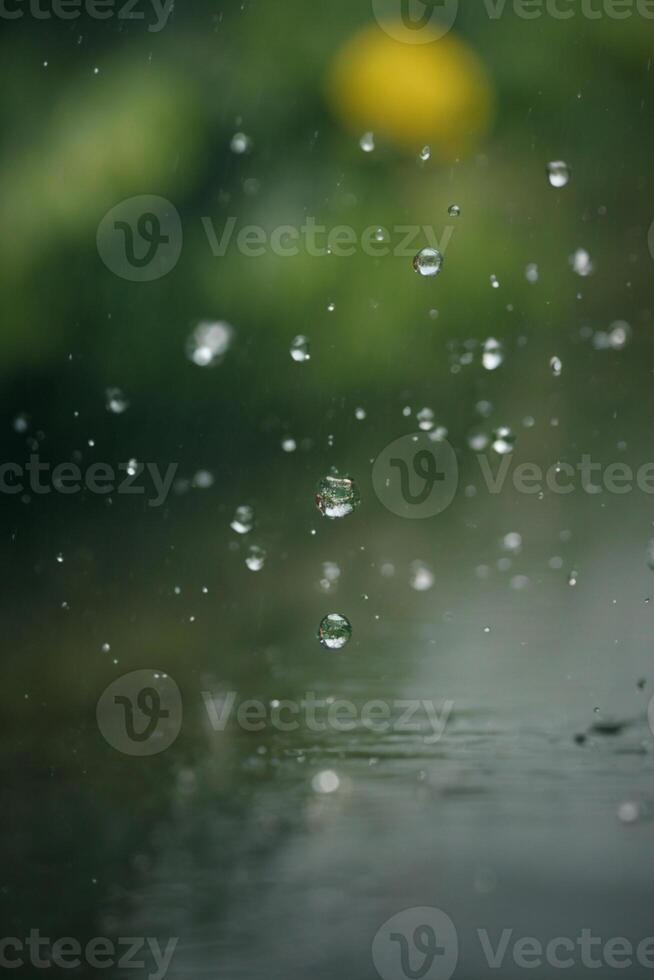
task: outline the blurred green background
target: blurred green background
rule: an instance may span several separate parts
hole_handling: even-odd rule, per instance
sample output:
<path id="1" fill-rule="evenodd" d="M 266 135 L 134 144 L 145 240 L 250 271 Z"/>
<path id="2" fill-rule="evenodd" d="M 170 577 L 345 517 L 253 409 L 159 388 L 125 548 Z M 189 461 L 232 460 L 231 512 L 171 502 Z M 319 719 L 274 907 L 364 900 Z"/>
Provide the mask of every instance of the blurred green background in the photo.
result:
<path id="1" fill-rule="evenodd" d="M 194 929 L 259 900 L 276 849 L 331 827 L 341 811 L 315 816 L 311 782 L 292 754 L 303 751 L 313 769 L 340 765 L 364 795 L 349 813 L 342 836 L 353 850 L 369 811 L 388 800 L 390 826 L 409 795 L 424 834 L 436 818 L 414 794 L 416 774 L 429 768 L 412 750 L 331 740 L 309 750 L 302 732 L 290 748 L 275 735 L 208 738 L 198 692 L 207 688 L 238 689 L 244 697 L 296 697 L 306 690 L 363 698 L 429 690 L 477 718 L 472 727 L 516 736 L 534 718 L 565 745 L 563 764 L 546 755 L 545 772 L 574 774 L 602 815 L 595 833 L 583 827 L 592 803 L 569 814 L 566 794 L 544 793 L 551 823 L 571 827 L 566 860 L 589 838 L 595 847 L 573 877 L 594 894 L 598 850 L 610 851 L 604 818 L 649 772 L 645 751 L 636 753 L 624 787 L 624 764 L 608 754 L 588 769 L 571 736 L 592 723 L 594 710 L 643 722 L 650 688 L 651 618 L 646 550 L 653 526 L 651 500 L 643 494 L 528 498 L 508 489 L 493 499 L 481 487 L 469 433 L 509 425 L 516 433 L 515 462 L 577 462 L 582 453 L 637 466 L 651 458 L 653 258 L 648 247 L 652 192 L 651 57 L 654 23 L 638 17 L 522 20 L 510 9 L 493 21 L 479 2 L 461 2 L 453 35 L 473 51 L 485 69 L 494 122 L 467 153 L 421 161 L 419 133 L 412 149 L 380 134 L 370 154 L 328 98 L 330 72 L 343 46 L 362 28 L 382 33 L 367 3 L 195 2 L 177 6 L 159 34 L 140 22 L 22 18 L 1 24 L 3 146 L 0 158 L 2 457 L 23 465 L 32 451 L 50 463 L 141 460 L 178 465 L 176 486 L 161 509 L 136 496 L 3 496 L 5 677 L 0 696 L 7 727 L 0 749 L 9 794 L 5 902 L 13 936 L 39 924 L 80 936 L 141 926 L 146 905 L 158 928 Z M 321 225 L 454 227 L 440 276 L 423 280 L 405 256 L 245 256 L 234 246 L 214 257 L 201 222 L 208 215 L 219 232 L 229 217 L 268 230 L 314 217 Z M 371 462 L 389 442 L 417 429 L 416 412 L 429 406 L 460 457 L 461 488 L 450 510 L 430 521 L 403 521 L 382 508 L 370 485 Z M 124 759 L 102 741 L 93 720 L 97 699 L 111 679 L 144 666 L 170 671 L 184 692 L 186 721 L 175 747 L 154 760 Z M 96 232 L 105 213 L 125 198 L 146 194 L 167 197 L 181 214 L 185 240 L 177 268 L 159 281 L 133 284 L 111 273 L 97 254 Z M 364 500 L 355 518 L 326 523 L 313 507 L 314 484 L 333 467 L 355 476 Z M 186 341 L 199 321 L 229 321 L 235 337 L 221 364 L 201 369 L 187 358 Z M 344 654 L 327 657 L 314 638 L 318 622 L 330 610 L 350 616 L 355 636 Z M 540 849 L 556 869 L 543 824 L 526 810 L 524 850 Z M 327 855 L 312 884 L 289 885 L 289 910 L 328 885 Z M 469 810 L 459 797 L 448 839 L 445 815 L 441 845 L 463 855 L 468 845 L 456 835 Z M 617 320 L 631 325 L 625 349 L 598 349 L 597 336 Z M 234 970 L 251 934 L 241 918 L 222 951 Z M 229 528 L 237 505 L 254 507 L 256 528 L 243 538 Z M 562 190 L 548 185 L 546 164 L 567 160 L 573 177 Z M 435 585 L 423 593 L 411 587 L 411 562 L 427 562 Z M 490 373 L 480 359 L 489 336 L 503 344 L 504 362 Z M 130 402 L 123 414 L 107 412 L 105 390 L 117 385 Z M 288 348 L 300 333 L 310 338 L 311 360 L 296 364 Z M 576 275 L 569 258 L 581 247 L 593 258 L 592 276 Z M 496 862 L 519 866 L 525 853 L 500 839 Z M 251 543 L 266 549 L 266 566 L 254 574 L 244 562 Z M 508 532 L 520 532 L 523 552 L 507 561 L 500 543 Z M 395 81 L 392 65 L 378 94 L 381 118 Z M 539 778 L 522 756 L 518 767 L 538 798 Z M 340 566 L 339 582 L 321 586 L 327 560 Z M 198 796 L 192 805 L 178 780 L 190 771 Z M 387 760 L 382 787 L 373 780 L 370 758 Z M 624 873 L 625 908 L 642 893 Z M 617 852 L 636 878 L 640 852 Z M 230 147 L 238 131 L 252 142 L 242 155 Z M 470 831 L 476 836 L 496 812 L 492 804 Z M 455 788 L 466 782 L 464 762 L 450 777 Z M 204 470 L 214 479 L 205 490 L 194 477 Z M 326 952 L 318 976 L 337 968 Z M 560 379 L 549 368 L 554 355 L 564 364 Z M 375 867 L 393 832 L 369 858 Z M 246 975 L 264 975 L 263 958 Z M 537 263 L 537 283 L 524 273 Z"/>

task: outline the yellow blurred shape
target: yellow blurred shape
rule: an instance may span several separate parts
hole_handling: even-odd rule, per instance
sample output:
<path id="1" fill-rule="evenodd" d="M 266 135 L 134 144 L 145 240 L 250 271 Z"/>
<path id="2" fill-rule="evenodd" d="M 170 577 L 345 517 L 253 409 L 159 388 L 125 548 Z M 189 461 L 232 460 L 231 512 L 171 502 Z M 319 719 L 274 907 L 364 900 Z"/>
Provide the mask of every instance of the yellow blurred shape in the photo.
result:
<path id="1" fill-rule="evenodd" d="M 348 127 L 359 134 L 370 131 L 416 153 L 424 145 L 429 145 L 433 153 L 446 161 L 463 156 L 475 148 L 487 133 L 492 118 L 494 97 L 491 83 L 478 57 L 468 45 L 451 34 L 426 44 L 410 44 L 395 40 L 376 25 L 372 25 L 349 39 L 336 55 L 328 76 L 328 95 L 335 112 Z"/>

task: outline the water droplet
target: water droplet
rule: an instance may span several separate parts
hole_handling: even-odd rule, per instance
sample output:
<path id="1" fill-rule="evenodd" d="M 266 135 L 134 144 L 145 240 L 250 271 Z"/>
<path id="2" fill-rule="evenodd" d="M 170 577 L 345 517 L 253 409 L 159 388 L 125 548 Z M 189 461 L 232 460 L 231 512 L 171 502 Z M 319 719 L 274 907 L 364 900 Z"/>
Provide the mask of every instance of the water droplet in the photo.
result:
<path id="1" fill-rule="evenodd" d="M 367 416 L 365 409 L 361 407 L 357 407 L 355 410 L 355 418 L 360 421 L 365 420 Z"/>
<path id="2" fill-rule="evenodd" d="M 242 505 L 237 507 L 234 517 L 230 525 L 231 529 L 240 534 L 246 534 L 250 532 L 254 525 L 254 513 L 253 508 L 247 505 Z"/>
<path id="3" fill-rule="evenodd" d="M 425 407 L 416 413 L 416 417 L 419 427 L 422 431 L 428 431 L 432 429 L 434 425 L 434 413 L 432 409 L 428 407 Z"/>
<path id="4" fill-rule="evenodd" d="M 251 150 L 252 142 L 249 136 L 241 132 L 237 132 L 233 136 L 230 142 L 231 151 L 237 154 L 243 154 Z"/>
<path id="5" fill-rule="evenodd" d="M 500 426 L 493 434 L 494 440 L 492 446 L 493 450 L 500 455 L 506 455 L 512 452 L 516 439 L 515 435 L 509 427 L 505 426 Z"/>
<path id="6" fill-rule="evenodd" d="M 502 540 L 502 546 L 504 550 L 516 554 L 520 551 L 522 544 L 522 536 L 517 532 L 509 532 Z"/>
<path id="7" fill-rule="evenodd" d="M 116 387 L 111 387 L 106 389 L 105 393 L 106 399 L 106 407 L 108 411 L 114 414 L 121 414 L 125 412 L 129 406 L 129 402 L 122 390 Z"/>
<path id="8" fill-rule="evenodd" d="M 496 369 L 503 363 L 504 357 L 503 347 L 496 339 L 491 337 L 484 342 L 482 357 L 482 364 L 485 369 L 491 371 Z"/>
<path id="9" fill-rule="evenodd" d="M 559 357 L 553 356 L 550 360 L 550 368 L 554 377 L 560 377 L 562 373 L 562 362 Z"/>
<path id="10" fill-rule="evenodd" d="M 640 817 L 640 808 L 638 803 L 630 801 L 627 801 L 620 804 L 618 808 L 618 818 L 621 822 L 629 824 L 637 822 Z"/>
<path id="11" fill-rule="evenodd" d="M 374 136 L 373 132 L 366 132 L 360 137 L 359 144 L 362 150 L 367 153 L 371 152 L 375 149 L 375 145 Z"/>
<path id="12" fill-rule="evenodd" d="M 332 770 L 323 770 L 313 776 L 311 783 L 313 789 L 316 793 L 323 794 L 329 794 L 335 792 L 340 786 L 340 780 L 336 772 Z"/>
<path id="13" fill-rule="evenodd" d="M 525 277 L 531 284 L 538 282 L 539 278 L 539 269 L 538 265 L 534 263 L 531 263 L 526 266 L 525 273 Z"/>
<path id="14" fill-rule="evenodd" d="M 103 642 L 101 649 L 103 653 L 107 653 L 110 652 L 111 648 L 109 643 L 105 642 L 104 644 Z"/>
<path id="15" fill-rule="evenodd" d="M 214 366 L 220 363 L 231 345 L 235 329 L 225 321 L 202 321 L 194 330 L 187 341 L 186 348 L 187 357 L 199 367 Z"/>
<path id="16" fill-rule="evenodd" d="M 290 350 L 291 358 L 296 362 L 301 363 L 310 359 L 309 341 L 307 337 L 303 335 L 297 335 L 291 343 Z"/>
<path id="17" fill-rule="evenodd" d="M 327 307 L 328 312 L 332 312 L 336 309 L 335 304 L 336 303 L 330 302 Z"/>
<path id="18" fill-rule="evenodd" d="M 429 146 L 425 145 L 421 150 L 419 156 L 420 160 L 424 162 L 429 160 L 431 155 L 431 150 Z"/>
<path id="19" fill-rule="evenodd" d="M 131 458 L 126 465 L 126 471 L 128 475 L 132 476 L 136 475 L 138 466 L 138 462 L 135 458 Z"/>
<path id="20" fill-rule="evenodd" d="M 289 453 L 295 452 L 297 448 L 296 440 L 291 437 L 287 437 L 282 440 L 281 445 L 284 452 Z"/>
<path id="21" fill-rule="evenodd" d="M 491 630 L 489 626 L 487 626 L 483 628 L 483 632 L 486 634 L 490 634 Z"/>
<path id="22" fill-rule="evenodd" d="M 579 248 L 569 257 L 569 262 L 574 272 L 581 277 L 588 277 L 594 272 L 594 265 L 588 252 L 584 248 Z"/>
<path id="23" fill-rule="evenodd" d="M 411 564 L 411 570 L 410 585 L 415 591 L 422 592 L 427 591 L 432 588 L 435 582 L 435 577 L 433 572 L 430 567 L 420 561 L 416 561 Z"/>
<path id="24" fill-rule="evenodd" d="M 631 325 L 625 321 L 614 321 L 609 329 L 608 339 L 609 345 L 613 350 L 620 350 L 624 348 L 630 338 L 631 332 Z"/>
<path id="25" fill-rule="evenodd" d="M 322 515 L 332 519 L 350 515 L 360 505 L 360 492 L 354 481 L 347 477 L 326 476 L 319 481 L 315 498 L 316 506 Z"/>
<path id="26" fill-rule="evenodd" d="M 448 209 L 448 215 L 451 217 L 459 217 L 461 213 L 461 207 L 455 204 L 451 204 Z"/>
<path id="27" fill-rule="evenodd" d="M 56 561 L 60 564 L 64 562 L 64 556 L 62 552 L 58 553 L 56 557 Z"/>
<path id="28" fill-rule="evenodd" d="M 547 164 L 547 173 L 549 182 L 552 187 L 559 188 L 566 186 L 570 180 L 571 172 L 567 163 L 563 161 L 553 161 Z"/>
<path id="29" fill-rule="evenodd" d="M 352 633 L 352 627 L 348 619 L 343 615 L 336 613 L 332 613 L 325 616 L 319 625 L 318 637 L 323 647 L 332 650 L 337 650 L 343 648 L 350 640 Z"/>
<path id="30" fill-rule="evenodd" d="M 252 545 L 249 549 L 245 562 L 248 568 L 252 571 L 256 572 L 261 570 L 264 566 L 266 558 L 266 551 L 256 545 Z"/>
<path id="31" fill-rule="evenodd" d="M 500 284 L 498 279 L 496 275 L 492 274 L 491 273 L 490 280 L 491 286 L 496 289 L 499 288 Z"/>
<path id="32" fill-rule="evenodd" d="M 26 413 L 22 413 L 17 415 L 13 421 L 13 425 L 14 431 L 21 434 L 26 432 L 29 428 L 29 418 Z"/>
<path id="33" fill-rule="evenodd" d="M 443 258 L 440 252 L 436 249 L 429 247 L 425 247 L 419 251 L 413 260 L 413 266 L 414 270 L 424 277 L 433 277 L 440 273 L 443 263 Z"/>
<path id="34" fill-rule="evenodd" d="M 576 570 L 572 570 L 568 577 L 568 585 L 571 587 L 576 587 L 578 580 L 578 573 Z"/>
<path id="35" fill-rule="evenodd" d="M 483 432 L 473 432 L 468 435 L 467 441 L 469 448 L 476 452 L 481 452 L 486 449 L 490 441 L 488 435 Z"/>

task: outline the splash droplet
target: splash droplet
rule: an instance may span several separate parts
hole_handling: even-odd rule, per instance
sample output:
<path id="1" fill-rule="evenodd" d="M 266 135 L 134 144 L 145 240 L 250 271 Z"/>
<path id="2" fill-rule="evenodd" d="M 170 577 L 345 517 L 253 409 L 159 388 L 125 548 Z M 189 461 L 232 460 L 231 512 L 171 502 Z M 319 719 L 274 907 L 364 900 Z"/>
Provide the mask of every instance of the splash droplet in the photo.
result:
<path id="1" fill-rule="evenodd" d="M 336 613 L 330 613 L 324 617 L 320 624 L 318 632 L 318 637 L 323 647 L 332 650 L 337 650 L 343 648 L 350 640 L 352 633 L 352 626 L 348 619 L 343 615 Z"/>

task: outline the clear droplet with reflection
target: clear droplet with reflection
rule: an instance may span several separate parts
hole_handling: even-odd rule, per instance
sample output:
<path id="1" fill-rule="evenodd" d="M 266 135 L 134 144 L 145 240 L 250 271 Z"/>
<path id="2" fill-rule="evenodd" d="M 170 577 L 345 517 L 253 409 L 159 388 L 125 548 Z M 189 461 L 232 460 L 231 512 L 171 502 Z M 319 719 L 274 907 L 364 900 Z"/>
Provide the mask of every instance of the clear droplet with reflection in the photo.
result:
<path id="1" fill-rule="evenodd" d="M 360 492 L 355 482 L 349 477 L 326 476 L 319 481 L 315 498 L 316 506 L 322 515 L 331 519 L 340 518 L 350 515 L 360 505 Z"/>
<path id="2" fill-rule="evenodd" d="M 425 145 L 421 150 L 419 156 L 421 161 L 425 162 L 429 160 L 431 155 L 431 150 L 429 146 Z"/>
<path id="3" fill-rule="evenodd" d="M 562 362 L 560 358 L 554 355 L 550 360 L 550 368 L 552 373 L 554 377 L 560 377 L 562 373 Z"/>
<path id="4" fill-rule="evenodd" d="M 413 267 L 416 272 L 424 277 L 434 277 L 440 273 L 443 265 L 443 256 L 437 249 L 430 247 L 425 247 L 418 252 L 413 260 Z"/>
<path id="5" fill-rule="evenodd" d="M 500 455 L 507 455 L 512 452 L 517 438 L 509 426 L 500 426 L 494 431 L 493 436 L 494 440 L 492 444 L 493 450 Z"/>
<path id="6" fill-rule="evenodd" d="M 105 393 L 107 410 L 113 414 L 121 414 L 125 412 L 129 406 L 129 402 L 120 388 L 115 387 L 111 387 L 106 389 Z"/>
<path id="7" fill-rule="evenodd" d="M 375 149 L 375 145 L 374 136 L 373 132 L 367 132 L 362 135 L 360 139 L 359 144 L 362 150 L 367 153 L 371 152 Z"/>
<path id="8" fill-rule="evenodd" d="M 484 368 L 489 371 L 495 370 L 503 363 L 504 357 L 504 352 L 501 344 L 497 339 L 490 337 L 484 343 L 482 358 L 482 363 Z"/>
<path id="9" fill-rule="evenodd" d="M 303 335 L 297 335 L 291 343 L 290 350 L 291 358 L 296 362 L 301 363 L 310 359 L 309 339 Z"/>
<path id="10" fill-rule="evenodd" d="M 242 505 L 237 507 L 234 517 L 230 525 L 231 529 L 237 533 L 243 535 L 249 533 L 252 529 L 254 525 L 254 513 L 253 508 L 247 505 Z"/>
<path id="11" fill-rule="evenodd" d="M 266 558 L 266 552 L 258 546 L 252 545 L 249 549 L 245 561 L 248 569 L 255 572 L 260 571 L 264 566 Z"/>
<path id="12" fill-rule="evenodd" d="M 319 626 L 318 635 L 321 644 L 326 648 L 330 650 L 335 650 L 342 649 L 350 640 L 352 633 L 352 626 L 348 619 L 343 615 L 336 613 L 330 613 L 323 618 Z"/>
<path id="13" fill-rule="evenodd" d="M 234 333 L 234 328 L 225 321 L 202 321 L 193 331 L 187 340 L 186 351 L 188 357 L 196 366 L 207 367 L 215 366 L 220 363 L 230 347 Z"/>
<path id="14" fill-rule="evenodd" d="M 459 217 L 461 213 L 461 207 L 455 204 L 451 204 L 448 209 L 448 215 L 451 217 Z"/>

